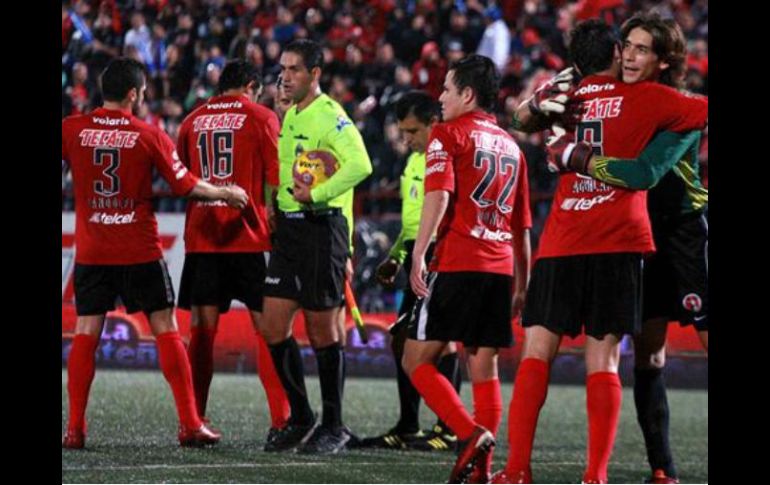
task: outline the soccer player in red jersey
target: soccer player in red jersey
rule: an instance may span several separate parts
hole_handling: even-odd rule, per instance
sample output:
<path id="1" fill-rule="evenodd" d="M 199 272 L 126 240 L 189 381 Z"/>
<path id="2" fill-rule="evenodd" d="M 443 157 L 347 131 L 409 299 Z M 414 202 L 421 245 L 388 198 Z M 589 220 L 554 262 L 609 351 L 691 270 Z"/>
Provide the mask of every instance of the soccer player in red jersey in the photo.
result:
<path id="1" fill-rule="evenodd" d="M 76 332 L 68 359 L 69 420 L 62 447 L 76 449 L 84 447 L 86 427 L 85 414 L 89 392 L 95 370 L 95 355 L 107 311 L 112 311 L 119 296 L 129 313 L 144 311 L 156 338 L 160 367 L 172 390 L 180 422 L 179 441 L 182 446 L 198 446 L 217 443 L 221 437 L 203 423 L 196 409 L 190 366 L 174 315 L 174 290 L 164 261 L 151 201 L 153 169 L 157 170 L 176 194 L 209 200 L 222 200 L 232 207 L 242 210 L 248 201 L 248 195 L 239 186 L 217 187 L 197 178 L 179 160 L 173 143 L 166 134 L 132 116 L 132 109 L 143 102 L 146 79 L 143 65 L 131 59 L 116 59 L 108 65 L 101 77 L 104 105 L 89 114 L 69 117 L 62 122 L 62 160 L 67 161 L 73 176 L 76 216 L 76 243 L 75 290 L 77 314 Z"/>
<path id="2" fill-rule="evenodd" d="M 668 321 L 677 319 L 683 325 L 694 325 L 707 351 L 708 345 L 708 192 L 700 180 L 698 153 L 700 145 L 700 130 L 696 130 L 683 134 L 668 131 L 659 133 L 636 161 L 593 156 L 587 167 L 587 174 L 613 185 L 649 189 L 646 199 L 657 252 L 645 260 L 643 282 L 644 294 L 642 331 L 634 337 L 634 400 L 652 474 L 647 483 L 679 483 L 669 443 L 669 411 L 662 369 L 665 364 L 665 346 Z M 623 81 L 629 83 L 656 81 L 669 86 L 680 87 L 683 83 L 685 67 L 686 43 L 682 29 L 671 19 L 663 19 L 657 13 L 638 13 L 623 24 L 621 32 L 624 39 L 623 56 Z M 552 140 L 548 150 L 556 166 L 564 160 L 564 150 L 570 149 L 565 140 Z"/>
<path id="3" fill-rule="evenodd" d="M 232 61 L 225 66 L 219 81 L 218 94 L 187 116 L 180 128 L 177 147 L 180 158 L 194 175 L 219 186 L 237 185 L 246 188 L 250 200 L 245 210 L 236 211 L 219 202 L 193 201 L 187 205 L 185 232 L 186 253 L 179 294 L 179 307 L 192 310 L 191 337 L 188 351 L 191 364 L 198 414 L 205 416 L 210 384 L 212 379 L 214 342 L 220 314 L 228 312 L 232 299 L 238 299 L 248 307 L 255 332 L 257 348 L 257 371 L 265 391 L 271 416 L 271 431 L 285 425 L 290 413 L 288 400 L 276 372 L 266 343 L 259 330 L 266 264 L 271 245 L 264 191 L 266 183 L 270 196 L 278 182 L 277 142 L 279 127 L 277 116 L 269 109 L 256 103 L 261 87 L 261 77 L 256 67 L 244 61 Z M 270 432 L 266 446 L 270 445 Z"/>
<path id="4" fill-rule="evenodd" d="M 619 343 L 623 335 L 639 333 L 641 323 L 641 278 L 642 256 L 655 250 L 646 205 L 646 192 L 613 187 L 576 172 L 561 175 L 551 211 L 544 230 L 522 318 L 526 339 L 509 410 L 509 456 L 505 470 L 494 477 L 497 483 L 528 483 L 532 480 L 530 466 L 531 453 L 538 416 L 546 397 L 550 363 L 555 356 L 563 335 L 574 337 L 584 331 L 587 336 L 586 349 L 588 436 L 588 463 L 583 479 L 587 483 L 606 483 L 608 464 L 614 442 L 621 403 L 621 385 L 618 377 Z M 564 157 L 587 162 L 593 154 L 634 159 L 659 130 L 681 132 L 704 128 L 708 113 L 708 100 L 688 97 L 668 87 L 653 83 L 625 84 L 618 81 L 620 66 L 620 44 L 611 28 L 602 22 L 591 20 L 579 24 L 573 32 L 570 53 L 577 70 L 584 76 L 573 96 L 584 106 L 577 129 L 578 144 Z"/>
<path id="5" fill-rule="evenodd" d="M 523 153 L 509 134 L 497 126 L 494 116 L 486 112 L 494 107 L 499 87 L 499 76 L 491 60 L 483 56 L 471 55 L 451 65 L 440 98 L 444 122 L 433 127 L 428 142 L 425 177 L 425 196 L 418 233 L 413 251 L 410 285 L 420 299 L 415 306 L 402 362 L 404 369 L 428 405 L 464 444 L 450 476 L 450 483 L 460 483 L 470 476 L 472 482 L 485 483 L 489 475 L 494 437 L 502 417 L 502 403 L 497 368 L 498 349 L 512 345 L 511 317 L 523 306 L 529 274 L 529 229 L 531 225 L 526 163 Z M 474 417 L 468 413 L 451 383 L 437 371 L 435 363 L 447 343 L 461 341 L 466 349 L 474 399 Z M 427 280 L 425 254 L 435 232 L 436 245 Z"/>

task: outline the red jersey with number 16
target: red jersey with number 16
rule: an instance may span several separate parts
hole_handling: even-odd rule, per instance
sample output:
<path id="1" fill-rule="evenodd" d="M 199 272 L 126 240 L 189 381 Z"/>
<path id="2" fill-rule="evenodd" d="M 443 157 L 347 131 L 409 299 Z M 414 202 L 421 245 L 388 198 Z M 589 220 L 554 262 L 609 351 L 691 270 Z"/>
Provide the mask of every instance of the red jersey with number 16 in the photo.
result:
<path id="1" fill-rule="evenodd" d="M 126 265 L 144 263 L 162 258 L 162 251 L 151 201 L 154 168 L 168 182 L 176 195 L 185 195 L 193 189 L 198 180 L 179 160 L 173 143 L 164 132 L 122 111 L 99 108 L 89 114 L 69 117 L 62 121 L 62 159 L 68 163 L 72 173 L 75 199 L 76 223 L 75 239 L 77 263 L 99 265 Z"/>
<path id="2" fill-rule="evenodd" d="M 441 272 L 473 271 L 512 275 L 513 271 L 512 236 L 517 230 L 531 227 L 526 159 L 509 133 L 496 125 L 494 116 L 474 110 L 448 122 L 438 124 L 431 130 L 426 156 L 425 193 L 442 189 L 450 193 L 449 205 L 438 229 L 436 248 L 429 270 Z"/>
<path id="3" fill-rule="evenodd" d="M 252 102 L 245 96 L 217 96 L 210 99 L 186 118 L 180 128 L 177 148 L 182 160 L 194 174 L 215 185 L 239 185 L 249 194 L 249 203 L 243 211 L 228 207 L 223 201 L 190 201 L 187 206 L 185 233 L 186 252 L 263 252 L 271 249 L 264 197 L 264 184 L 278 185 L 278 168 L 277 145 L 279 123 L 276 114 L 265 107 Z"/>
<path id="4" fill-rule="evenodd" d="M 593 75 L 583 79 L 576 90 L 575 100 L 583 103 L 581 120 L 577 128 L 576 139 L 592 143 L 595 154 L 621 158 L 636 158 L 657 132 L 665 130 L 679 132 L 704 129 L 708 116 L 708 98 L 686 96 L 669 87 L 653 82 L 625 84 L 612 77 Z M 589 177 L 568 172 L 560 176 L 552 206 L 541 237 L 537 258 L 591 254 L 626 252 L 647 253 L 655 250 L 647 209 L 647 191 L 635 191 L 608 185 Z"/>

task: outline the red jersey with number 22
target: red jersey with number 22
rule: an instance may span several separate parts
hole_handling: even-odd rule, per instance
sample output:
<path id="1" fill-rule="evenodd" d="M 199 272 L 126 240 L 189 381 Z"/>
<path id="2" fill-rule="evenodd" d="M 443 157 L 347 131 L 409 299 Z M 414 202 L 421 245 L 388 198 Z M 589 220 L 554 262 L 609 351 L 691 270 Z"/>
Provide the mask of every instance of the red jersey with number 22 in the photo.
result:
<path id="1" fill-rule="evenodd" d="M 653 82 L 625 84 L 612 77 L 595 75 L 583 78 L 576 91 L 575 100 L 583 103 L 583 110 L 576 137 L 593 145 L 595 154 L 621 158 L 636 158 L 657 132 L 665 130 L 679 132 L 703 129 L 706 125 L 708 116 L 708 98 L 686 96 L 669 87 Z M 572 173 L 567 173 L 560 176 L 550 213 L 540 240 L 537 258 L 591 254 L 624 252 L 647 253 L 655 250 L 647 209 L 646 191 L 636 191 L 608 185 L 589 177 Z"/>
<path id="2" fill-rule="evenodd" d="M 197 185 L 198 178 L 191 174 L 179 159 L 172 141 L 164 132 L 122 111 L 99 108 L 89 114 L 69 117 L 62 121 L 62 159 L 68 162 L 73 178 L 76 218 L 76 262 L 80 264 L 107 265 L 126 265 L 144 263 L 162 258 L 162 251 L 151 201 L 153 194 L 153 169 L 170 184 L 172 191 L 178 195 L 185 195 Z"/>
<path id="3" fill-rule="evenodd" d="M 449 205 L 438 229 L 436 248 L 429 270 L 441 272 L 473 271 L 513 275 L 512 236 L 516 231 L 531 227 L 526 159 L 509 133 L 496 125 L 494 116 L 474 110 L 447 122 L 438 124 L 431 130 L 426 156 L 425 193 L 442 189 L 450 193 Z"/>

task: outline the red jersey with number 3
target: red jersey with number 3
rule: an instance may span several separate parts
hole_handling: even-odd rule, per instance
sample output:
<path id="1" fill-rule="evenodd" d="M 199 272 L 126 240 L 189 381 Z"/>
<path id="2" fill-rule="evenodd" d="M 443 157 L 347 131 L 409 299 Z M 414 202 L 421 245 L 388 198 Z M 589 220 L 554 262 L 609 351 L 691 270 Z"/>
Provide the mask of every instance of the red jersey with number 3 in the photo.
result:
<path id="1" fill-rule="evenodd" d="M 215 185 L 239 185 L 250 195 L 248 205 L 242 210 L 231 208 L 221 201 L 188 201 L 185 234 L 186 252 L 263 252 L 271 249 L 264 196 L 264 182 L 274 186 L 278 184 L 278 168 L 277 145 L 279 123 L 276 114 L 265 107 L 249 101 L 247 97 L 217 96 L 210 99 L 186 118 L 180 128 L 177 147 L 182 160 L 194 174 Z"/>
<path id="2" fill-rule="evenodd" d="M 124 265 L 144 263 L 162 258 L 162 251 L 151 201 L 154 169 L 168 182 L 176 195 L 185 195 L 193 189 L 198 180 L 179 160 L 173 143 L 163 131 L 121 111 L 99 108 L 89 114 L 69 117 L 62 121 L 62 159 L 68 163 L 72 173 L 75 199 L 76 223 L 75 241 L 76 245 L 76 262 L 82 264 L 107 265 Z"/>
<path id="3" fill-rule="evenodd" d="M 436 248 L 429 270 L 442 272 L 473 271 L 513 275 L 512 236 L 518 230 L 531 227 L 526 159 L 509 133 L 497 126 L 494 116 L 474 110 L 448 122 L 438 124 L 431 130 L 426 156 L 425 193 L 442 189 L 450 193 L 449 205 L 438 229 Z"/>
<path id="4" fill-rule="evenodd" d="M 583 103 L 583 110 L 576 137 L 593 145 L 595 154 L 621 158 L 636 158 L 657 132 L 665 130 L 679 132 L 704 129 L 708 116 L 708 98 L 688 96 L 661 84 L 650 82 L 624 84 L 613 77 L 603 76 L 590 76 L 583 79 L 576 90 L 575 99 Z M 590 254 L 626 252 L 647 253 L 655 250 L 647 209 L 646 191 L 635 191 L 609 185 L 589 177 L 572 173 L 567 173 L 560 176 L 550 213 L 545 225 L 538 250 L 538 258 Z"/>

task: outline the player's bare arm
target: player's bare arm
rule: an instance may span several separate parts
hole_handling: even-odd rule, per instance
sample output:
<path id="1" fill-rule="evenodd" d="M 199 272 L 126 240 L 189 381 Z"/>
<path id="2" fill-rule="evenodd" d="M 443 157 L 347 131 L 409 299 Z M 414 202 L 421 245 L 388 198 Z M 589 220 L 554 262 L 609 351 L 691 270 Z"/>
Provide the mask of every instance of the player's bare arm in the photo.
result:
<path id="1" fill-rule="evenodd" d="M 512 317 L 519 315 L 524 306 L 531 270 L 531 254 L 530 229 L 514 229 L 513 236 L 514 278 L 515 285 L 512 303 Z"/>
<path id="2" fill-rule="evenodd" d="M 410 283 L 413 290 L 418 297 L 424 297 L 428 295 L 428 289 L 425 280 L 426 267 L 425 260 L 425 256 L 433 235 L 437 231 L 439 224 L 443 217 L 447 209 L 449 201 L 449 191 L 439 190 L 426 193 L 421 214 L 420 224 L 412 256 L 413 260 L 413 264 L 410 276 Z"/>
<path id="3" fill-rule="evenodd" d="M 249 198 L 244 189 L 236 185 L 221 187 L 215 186 L 200 179 L 188 196 L 196 199 L 213 200 L 223 200 L 231 207 L 238 209 L 243 209 L 248 202 Z"/>

